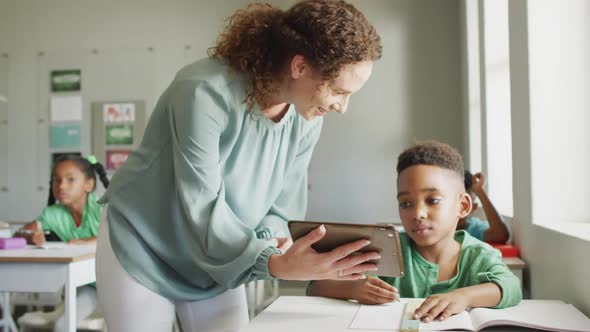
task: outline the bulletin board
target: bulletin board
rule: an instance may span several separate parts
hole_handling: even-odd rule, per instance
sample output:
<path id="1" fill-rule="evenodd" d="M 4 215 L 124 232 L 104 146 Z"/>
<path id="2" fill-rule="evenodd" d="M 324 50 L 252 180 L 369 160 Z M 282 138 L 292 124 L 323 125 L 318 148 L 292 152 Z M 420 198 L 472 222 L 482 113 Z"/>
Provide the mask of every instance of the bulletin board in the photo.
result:
<path id="1" fill-rule="evenodd" d="M 146 108 L 152 108 L 159 93 L 156 88 L 157 78 L 155 49 L 147 48 L 68 49 L 40 51 L 37 56 L 37 74 L 36 99 L 38 103 L 36 137 L 36 181 L 39 193 L 46 192 L 52 161 L 55 155 L 67 153 L 79 153 L 84 156 L 92 154 L 107 168 L 106 151 L 115 145 L 121 153 L 111 155 L 114 160 L 121 160 L 122 152 L 127 152 L 137 147 L 146 123 Z M 102 117 L 94 118 L 93 111 L 94 107 L 102 107 L 103 103 L 130 103 L 134 106 L 135 117 L 133 121 L 124 121 L 108 128 L 112 134 L 110 144 L 105 143 L 105 124 Z M 117 141 L 115 137 L 132 131 L 131 139 Z M 114 167 L 107 172 L 113 174 Z M 98 186 L 99 193 L 102 188 Z"/>
<path id="2" fill-rule="evenodd" d="M 98 161 L 104 165 L 108 173 L 112 173 L 124 163 L 131 152 L 137 148 L 143 135 L 146 120 L 145 107 L 145 102 L 140 100 L 129 101 L 121 100 L 116 101 L 111 101 L 93 102 L 91 106 L 92 110 L 92 149 Z"/>

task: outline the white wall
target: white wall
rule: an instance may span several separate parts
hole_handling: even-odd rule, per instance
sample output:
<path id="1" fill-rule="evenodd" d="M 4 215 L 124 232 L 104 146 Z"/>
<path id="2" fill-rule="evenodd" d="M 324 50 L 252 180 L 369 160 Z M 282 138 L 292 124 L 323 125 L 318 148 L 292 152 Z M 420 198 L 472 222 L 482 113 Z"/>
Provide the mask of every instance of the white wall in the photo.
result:
<path id="1" fill-rule="evenodd" d="M 2 124 L 2 111 L 0 107 L 0 159 L 0 188 L 6 188 L 0 194 L 0 220 L 29 220 L 37 216 L 46 203 L 49 175 L 48 122 L 48 103 L 49 69 L 82 68 L 82 94 L 84 105 L 82 126 L 83 138 L 82 153 L 90 153 L 90 101 L 145 99 L 148 112 L 152 110 L 156 100 L 171 80 L 175 72 L 185 64 L 203 56 L 223 26 L 224 19 L 235 10 L 244 6 L 247 1 L 220 1 L 209 7 L 210 1 L 176 1 L 172 2 L 150 1 L 73 1 L 69 0 L 39 1 L 0 0 L 0 52 L 9 54 L 9 107 L 3 116 L 8 123 Z M 7 77 L 0 77 L 1 83 Z"/>
<path id="2" fill-rule="evenodd" d="M 47 135 L 47 120 L 39 125 L 38 120 L 47 114 L 46 99 L 47 69 L 66 63 L 79 64 L 97 76 L 101 68 L 96 64 L 104 64 L 101 82 L 106 82 L 113 71 L 123 71 L 109 84 L 83 84 L 82 90 L 86 111 L 91 100 L 135 98 L 145 99 L 148 112 L 152 109 L 157 98 L 183 64 L 203 56 L 223 26 L 223 20 L 235 10 L 244 6 L 247 0 L 233 1 L 116 1 L 32 0 L 28 1 L 0 0 L 0 53 L 7 52 L 10 57 L 10 107 L 6 117 L 9 123 L 0 129 L 0 157 L 6 164 L 0 162 L 0 180 L 9 188 L 8 192 L 0 191 L 0 219 L 31 219 L 40 212 L 45 202 L 48 176 Z M 384 0 L 362 1 L 351 1 L 359 7 L 376 27 L 383 38 L 384 57 L 375 67 L 371 79 L 363 89 L 353 97 L 347 114 L 328 116 L 310 168 L 310 200 L 308 218 L 321 220 L 386 221 L 398 219 L 395 198 L 395 157 L 415 139 L 436 138 L 462 148 L 461 83 L 459 9 L 458 1 L 414 0 L 398 1 Z M 276 0 L 269 2 L 285 8 L 295 1 Z M 84 148 L 87 153 L 90 145 L 87 141 Z M 86 119 L 83 128 L 90 127 Z"/>
<path id="3" fill-rule="evenodd" d="M 462 149 L 461 68 L 459 3 L 454 1 L 356 1 L 356 5 L 368 16 L 382 36 L 385 56 L 377 64 L 369 81 L 358 94 L 352 97 L 349 110 L 345 115 L 328 117 L 310 167 L 310 181 L 311 187 L 308 218 L 322 220 L 347 220 L 367 222 L 377 222 L 399 220 L 397 209 L 395 184 L 397 155 L 417 139 L 436 138 Z"/>
<path id="4" fill-rule="evenodd" d="M 531 290 L 531 297 L 539 299 L 558 299 L 572 304 L 590 316 L 590 290 L 587 285 L 590 272 L 588 224 L 577 226 L 586 231 L 586 239 L 570 236 L 538 225 L 546 222 L 544 211 L 554 218 L 554 226 L 563 230 L 573 227 L 567 221 L 577 218 L 574 214 L 587 218 L 590 213 L 587 202 L 577 202 L 587 197 L 588 183 L 587 169 L 579 169 L 575 161 L 588 157 L 590 140 L 587 131 L 588 121 L 582 121 L 590 106 L 587 93 L 588 89 L 590 40 L 584 39 L 572 40 L 566 31 L 571 28 L 581 29 L 581 22 L 587 22 L 590 12 L 588 1 L 569 1 L 566 6 L 562 1 L 509 1 L 510 53 L 513 139 L 514 239 L 521 249 L 523 259 L 528 263 L 527 282 Z M 574 114 L 578 116 L 581 122 L 567 120 Z M 583 64 L 575 68 L 570 68 L 569 61 Z M 585 30 L 570 30 L 576 35 L 581 31 L 589 32 L 587 24 Z M 587 195 L 578 198 L 574 196 L 583 192 Z"/>

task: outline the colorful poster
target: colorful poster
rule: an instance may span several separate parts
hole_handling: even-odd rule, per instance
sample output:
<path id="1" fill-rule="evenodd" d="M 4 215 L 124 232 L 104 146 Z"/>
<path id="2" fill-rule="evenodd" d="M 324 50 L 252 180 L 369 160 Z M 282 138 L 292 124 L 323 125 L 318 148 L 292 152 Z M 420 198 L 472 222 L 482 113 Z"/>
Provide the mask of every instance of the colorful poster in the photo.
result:
<path id="1" fill-rule="evenodd" d="M 52 122 L 71 121 L 82 121 L 82 100 L 81 96 L 51 96 L 50 108 L 51 118 Z"/>
<path id="2" fill-rule="evenodd" d="M 106 145 L 126 145 L 133 144 L 133 125 L 106 125 Z"/>
<path id="3" fill-rule="evenodd" d="M 135 103 L 112 103 L 110 104 L 103 104 L 103 119 L 105 123 L 135 122 Z"/>
<path id="4" fill-rule="evenodd" d="M 77 69 L 72 69 L 68 70 L 54 70 L 50 72 L 51 87 L 51 91 L 54 92 L 80 91 L 81 87 L 81 70 Z"/>
<path id="5" fill-rule="evenodd" d="M 107 170 L 115 170 L 119 168 L 127 159 L 128 157 L 131 153 L 131 151 L 127 150 L 119 150 L 115 151 L 107 151 L 106 154 L 106 166 Z"/>
<path id="6" fill-rule="evenodd" d="M 50 125 L 50 147 L 54 149 L 69 148 L 79 148 L 81 145 L 81 129 L 79 124 L 70 124 L 66 125 Z"/>

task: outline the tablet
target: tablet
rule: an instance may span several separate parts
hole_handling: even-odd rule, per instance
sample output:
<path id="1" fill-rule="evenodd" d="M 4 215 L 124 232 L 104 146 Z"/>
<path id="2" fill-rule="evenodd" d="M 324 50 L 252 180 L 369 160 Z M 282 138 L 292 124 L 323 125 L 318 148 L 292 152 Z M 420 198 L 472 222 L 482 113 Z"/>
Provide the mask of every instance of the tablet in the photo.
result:
<path id="1" fill-rule="evenodd" d="M 377 265 L 378 270 L 369 273 L 381 276 L 400 277 L 404 276 L 404 267 L 399 234 L 393 225 L 389 224 L 357 224 L 305 221 L 289 221 L 288 225 L 293 241 L 295 241 L 321 225 L 324 225 L 326 229 L 326 235 L 319 241 L 313 244 L 312 248 L 319 252 L 328 252 L 340 246 L 357 240 L 364 239 L 371 241 L 371 244 L 360 249 L 358 253 L 371 251 L 375 251 L 379 253 L 381 257 L 379 260 L 372 260 L 368 261 Z"/>

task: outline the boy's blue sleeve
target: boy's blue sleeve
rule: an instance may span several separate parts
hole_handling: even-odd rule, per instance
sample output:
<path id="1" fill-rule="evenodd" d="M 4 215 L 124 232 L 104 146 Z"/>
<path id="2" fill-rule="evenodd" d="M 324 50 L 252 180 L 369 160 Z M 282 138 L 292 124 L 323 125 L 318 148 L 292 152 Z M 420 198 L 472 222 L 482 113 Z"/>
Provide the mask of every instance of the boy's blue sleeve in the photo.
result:
<path id="1" fill-rule="evenodd" d="M 489 224 L 486 220 L 482 220 L 476 217 L 469 217 L 467 222 L 467 226 L 465 230 L 467 232 L 472 236 L 476 238 L 481 241 L 483 241 L 485 231 L 489 229 Z"/>

